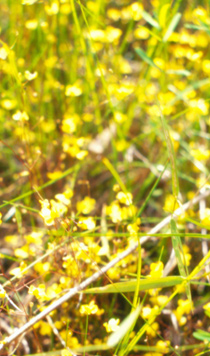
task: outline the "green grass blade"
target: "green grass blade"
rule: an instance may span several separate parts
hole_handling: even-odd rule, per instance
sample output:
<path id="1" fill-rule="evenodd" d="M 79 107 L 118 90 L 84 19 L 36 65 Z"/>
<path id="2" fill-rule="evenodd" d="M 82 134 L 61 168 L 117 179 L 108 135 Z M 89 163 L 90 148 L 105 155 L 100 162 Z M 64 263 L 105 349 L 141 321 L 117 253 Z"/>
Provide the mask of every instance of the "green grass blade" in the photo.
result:
<path id="1" fill-rule="evenodd" d="M 135 53 L 136 51 L 137 55 L 139 55 L 143 61 L 150 65 L 150 66 L 159 70 L 162 72 L 163 72 L 161 68 L 159 68 L 147 54 L 140 48 L 135 48 Z"/>
<path id="2" fill-rule="evenodd" d="M 186 77 L 192 74 L 191 73 L 191 72 L 187 70 L 182 69 L 176 70 L 170 69 L 165 72 L 168 74 L 173 74 L 182 76 L 186 76 Z"/>
<path id="3" fill-rule="evenodd" d="M 118 344 L 120 340 L 124 337 L 127 332 L 136 321 L 138 317 L 140 312 L 141 306 L 139 305 L 136 309 L 127 316 L 119 326 L 119 329 L 115 332 L 111 334 L 107 341 L 107 345 L 110 347 L 113 347 Z"/>
<path id="4" fill-rule="evenodd" d="M 142 16 L 146 22 L 150 24 L 151 26 L 157 28 L 155 29 L 160 29 L 160 27 L 158 23 L 148 12 L 144 11 L 142 12 Z"/>
<path id="5" fill-rule="evenodd" d="M 168 106 L 172 106 L 177 102 L 175 101 L 181 100 L 185 100 L 185 94 L 186 94 L 192 91 L 200 88 L 206 85 L 209 85 L 210 83 L 210 79 L 208 78 L 206 78 L 199 81 L 195 81 L 189 85 L 182 91 L 178 91 L 175 98 L 170 101 L 167 105 Z"/>
<path id="6" fill-rule="evenodd" d="M 172 186 L 173 194 L 176 200 L 177 200 L 179 192 L 179 184 L 177 171 L 175 154 L 173 145 L 171 140 L 168 126 L 166 121 L 163 115 L 161 113 L 161 119 L 164 133 L 166 141 L 168 152 L 171 164 L 172 174 Z"/>
<path id="7" fill-rule="evenodd" d="M 185 279 L 181 276 L 169 276 L 160 278 L 152 279 L 154 278 L 142 279 L 140 280 L 139 291 L 145 291 L 150 289 L 165 288 L 181 284 L 184 280 Z M 131 281 L 121 282 L 110 284 L 106 286 L 87 289 L 82 292 L 85 294 L 97 294 L 112 293 L 116 293 L 135 292 L 137 283 L 137 280 L 133 280 Z"/>
<path id="8" fill-rule="evenodd" d="M 104 165 L 108 168 L 111 173 L 116 180 L 119 185 L 124 193 L 127 193 L 127 190 L 118 173 L 111 163 L 110 162 L 105 156 L 102 161 L 103 161 Z"/>
<path id="9" fill-rule="evenodd" d="M 200 329 L 199 329 L 193 333 L 193 336 L 197 339 L 202 341 L 206 341 L 210 342 L 210 333 Z"/>
<path id="10" fill-rule="evenodd" d="M 55 179 L 51 180 L 39 187 L 36 187 L 35 189 L 25 193 L 9 201 L 8 201 L 0 206 L 0 209 L 15 202 L 23 199 L 37 192 L 38 191 L 40 191 L 45 188 L 51 185 L 52 185 L 58 181 L 62 179 L 72 173 L 79 170 L 80 166 L 80 164 L 76 164 L 75 166 L 63 172 L 60 177 L 59 177 Z"/>
<path id="11" fill-rule="evenodd" d="M 160 175 L 155 182 L 151 190 L 146 198 L 144 202 L 140 208 L 137 214 L 137 217 L 140 217 L 142 214 L 150 199 L 153 193 L 160 181 L 167 167 L 168 163 L 168 160 L 165 166 Z"/>
<path id="12" fill-rule="evenodd" d="M 182 13 L 176 13 L 171 21 L 165 34 L 163 38 L 163 42 L 167 42 L 168 39 L 177 26 L 180 20 L 182 15 L 180 14 Z"/>
<path id="13" fill-rule="evenodd" d="M 178 267 L 179 269 L 180 275 L 184 278 L 186 278 L 188 275 L 188 271 L 187 267 L 183 250 L 181 238 L 178 236 L 173 236 L 173 234 L 178 232 L 177 230 L 176 223 L 174 219 L 172 219 L 171 222 L 172 243 L 174 249 Z M 189 284 L 187 284 L 186 287 L 186 293 L 189 300 L 192 303 L 191 293 Z"/>

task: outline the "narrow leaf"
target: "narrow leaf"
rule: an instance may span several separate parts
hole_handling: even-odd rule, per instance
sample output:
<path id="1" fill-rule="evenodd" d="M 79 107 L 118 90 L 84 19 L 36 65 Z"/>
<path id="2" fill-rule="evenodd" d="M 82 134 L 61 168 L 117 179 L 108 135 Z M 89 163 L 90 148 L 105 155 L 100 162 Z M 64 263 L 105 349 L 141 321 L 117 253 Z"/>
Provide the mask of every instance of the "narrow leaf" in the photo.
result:
<path id="1" fill-rule="evenodd" d="M 129 314 L 119 326 L 119 329 L 115 332 L 111 334 L 107 341 L 107 345 L 111 347 L 113 347 L 124 337 L 127 332 L 135 322 L 136 321 L 138 317 L 140 312 L 141 306 L 139 305 L 134 311 Z"/>
<path id="2" fill-rule="evenodd" d="M 176 70 L 170 69 L 166 71 L 167 74 L 171 74 L 183 76 L 187 76 L 192 75 L 190 74 L 192 73 L 187 70 L 182 69 L 178 70 Z"/>
<path id="3" fill-rule="evenodd" d="M 179 183 L 178 178 L 176 165 L 176 161 L 175 154 L 169 131 L 168 126 L 165 119 L 163 115 L 161 113 L 161 119 L 164 133 L 166 141 L 168 152 L 171 164 L 172 174 L 172 186 L 173 194 L 176 200 L 178 198 L 179 190 Z"/>
<path id="4" fill-rule="evenodd" d="M 108 168 L 111 173 L 116 180 L 119 185 L 124 193 L 127 193 L 127 190 L 118 173 L 111 163 L 110 162 L 105 156 L 102 161 L 103 161 L 104 165 Z"/>
<path id="5" fill-rule="evenodd" d="M 151 26 L 156 28 L 159 29 L 160 29 L 160 27 L 158 23 L 150 14 L 145 11 L 143 11 L 142 14 L 142 16 L 146 22 L 150 24 Z"/>
<path id="6" fill-rule="evenodd" d="M 210 333 L 200 329 L 199 329 L 193 333 L 193 335 L 196 339 L 204 341 L 206 341 L 210 342 Z"/>
<path id="7" fill-rule="evenodd" d="M 167 30 L 163 38 L 163 42 L 167 42 L 168 39 L 172 33 L 174 31 L 180 20 L 182 15 L 181 13 L 176 13 L 172 20 L 171 21 Z"/>
<path id="8" fill-rule="evenodd" d="M 162 69 L 158 67 L 148 55 L 140 48 L 135 48 L 135 52 L 142 58 L 142 60 L 151 66 L 158 69 L 162 72 Z"/>
<path id="9" fill-rule="evenodd" d="M 139 291 L 145 291 L 150 289 L 165 288 L 181 284 L 184 280 L 184 278 L 180 276 L 169 276 L 165 277 L 159 278 L 152 279 L 154 278 L 142 279 L 140 280 Z M 137 280 L 130 280 L 132 281 L 121 282 L 110 284 L 106 286 L 102 287 L 97 287 L 84 290 L 83 293 L 88 294 L 97 294 L 112 293 L 116 293 L 135 292 L 136 288 Z"/>
<path id="10" fill-rule="evenodd" d="M 173 236 L 173 234 L 177 234 L 178 232 L 176 225 L 176 223 L 174 219 L 171 219 L 171 224 L 172 240 L 172 244 L 174 249 L 178 267 L 179 269 L 180 275 L 184 278 L 186 278 L 188 276 L 188 272 L 184 254 L 183 250 L 182 243 L 180 236 Z M 186 293 L 189 300 L 192 303 L 191 293 L 189 283 L 186 286 Z"/>

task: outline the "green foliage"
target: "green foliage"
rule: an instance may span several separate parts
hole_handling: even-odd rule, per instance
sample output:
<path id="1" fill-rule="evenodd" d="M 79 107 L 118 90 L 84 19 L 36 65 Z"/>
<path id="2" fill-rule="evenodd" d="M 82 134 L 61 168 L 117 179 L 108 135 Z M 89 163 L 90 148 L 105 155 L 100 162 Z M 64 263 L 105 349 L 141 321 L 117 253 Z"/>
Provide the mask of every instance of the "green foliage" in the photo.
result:
<path id="1" fill-rule="evenodd" d="M 1 286 L 0 353 L 20 355 L 127 355 L 157 356 L 168 355 L 198 356 L 208 354 L 210 309 L 209 296 L 209 253 L 207 242 L 210 237 L 209 180 L 210 139 L 209 130 L 210 96 L 209 1 L 135 1 L 25 0 L 2 0 L 0 16 L 0 90 L 0 165 L 1 179 L 0 228 Z"/>

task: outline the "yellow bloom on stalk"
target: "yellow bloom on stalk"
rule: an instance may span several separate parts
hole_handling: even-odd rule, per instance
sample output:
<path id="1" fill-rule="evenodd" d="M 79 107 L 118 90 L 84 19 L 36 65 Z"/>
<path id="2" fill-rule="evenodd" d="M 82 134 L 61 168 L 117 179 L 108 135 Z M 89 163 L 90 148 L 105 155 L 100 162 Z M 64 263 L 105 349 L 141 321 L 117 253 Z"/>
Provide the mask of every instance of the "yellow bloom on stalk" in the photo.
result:
<path id="1" fill-rule="evenodd" d="M 151 325 L 147 325 L 146 330 L 147 335 L 148 335 L 154 338 L 157 334 L 157 333 L 159 330 L 159 324 L 156 322 L 152 323 Z"/>
<path id="2" fill-rule="evenodd" d="M 120 207 L 118 202 L 113 202 L 111 205 L 106 207 L 106 214 L 109 215 L 113 222 L 113 223 L 117 223 L 122 221 L 123 217 L 122 216 L 122 211 L 121 207 Z"/>
<path id="3" fill-rule="evenodd" d="M 156 315 L 159 309 L 158 306 L 155 306 L 152 308 L 148 306 L 144 307 L 142 309 L 141 315 L 144 319 L 148 319 Z"/>
<path id="4" fill-rule="evenodd" d="M 0 213 L 0 224 L 2 224 L 2 213 Z"/>
<path id="5" fill-rule="evenodd" d="M 160 261 L 156 262 L 158 263 L 151 263 L 150 268 L 150 273 L 149 277 L 154 278 L 161 278 L 163 276 L 163 272 L 164 266 L 162 262 Z"/>
<path id="6" fill-rule="evenodd" d="M 38 27 L 38 23 L 37 19 L 32 19 L 34 20 L 29 20 L 25 22 L 25 27 L 30 30 L 34 30 Z"/>
<path id="7" fill-rule="evenodd" d="M 203 216 L 201 221 L 202 223 L 203 224 L 207 226 L 210 226 L 210 209 L 208 208 L 207 207 L 204 211 Z"/>
<path id="8" fill-rule="evenodd" d="M 131 193 L 125 193 L 121 191 L 117 193 L 116 197 L 119 202 L 128 206 L 132 204 L 132 198 L 133 198 Z"/>
<path id="9" fill-rule="evenodd" d="M 87 217 L 89 218 L 80 218 L 79 222 L 78 223 L 80 227 L 84 230 L 90 230 L 94 229 L 96 225 L 95 220 L 91 217 Z"/>
<path id="10" fill-rule="evenodd" d="M 149 38 L 150 35 L 146 27 L 141 27 L 134 30 L 134 36 L 135 38 L 144 40 Z"/>
<path id="11" fill-rule="evenodd" d="M 50 200 L 50 203 L 46 198 L 44 201 L 40 200 L 41 207 L 41 211 L 40 214 L 44 220 L 45 224 L 49 226 L 54 224 L 55 223 L 55 219 L 61 217 L 67 210 L 67 208 L 63 203 L 54 201 L 55 200 Z"/>
<path id="12" fill-rule="evenodd" d="M 13 269 L 8 273 L 14 276 L 19 279 L 22 278 L 23 274 L 25 274 L 27 272 L 26 269 L 27 265 L 26 263 L 22 261 L 20 264 L 20 266 Z"/>
<path id="13" fill-rule="evenodd" d="M 62 173 L 62 171 L 56 171 L 52 172 L 48 172 L 47 174 L 47 177 L 51 180 L 57 179 L 57 178 L 61 177 Z"/>
<path id="14" fill-rule="evenodd" d="M 2 107 L 7 110 L 11 110 L 15 108 L 17 105 L 17 101 L 14 99 L 3 99 L 1 102 L 1 107 Z"/>
<path id="15" fill-rule="evenodd" d="M 106 330 L 108 333 L 117 331 L 119 328 L 120 319 L 111 318 L 108 322 L 107 324 L 107 322 L 103 323 L 103 325 L 106 329 Z"/>
<path id="16" fill-rule="evenodd" d="M 23 112 L 19 111 L 15 111 L 17 112 L 11 117 L 16 121 L 19 121 L 24 122 L 29 120 L 28 114 L 24 111 Z"/>
<path id="17" fill-rule="evenodd" d="M 7 52 L 6 48 L 2 47 L 0 49 L 0 59 L 5 60 L 6 60 L 6 59 L 8 55 L 8 50 Z"/>
<path id="18" fill-rule="evenodd" d="M 83 91 L 80 83 L 79 82 L 75 82 L 77 83 L 74 83 L 74 85 L 68 85 L 66 86 L 65 95 L 67 96 L 76 97 L 81 95 Z"/>
<path id="19" fill-rule="evenodd" d="M 57 1 L 53 1 L 50 5 L 46 5 L 45 8 L 46 13 L 50 16 L 55 15 L 59 12 L 59 2 Z"/>
<path id="20" fill-rule="evenodd" d="M 106 31 L 105 38 L 107 42 L 112 43 L 113 43 L 117 44 L 119 39 L 120 38 L 122 34 L 122 30 L 117 28 L 111 27 L 113 26 L 108 26 L 106 29 Z"/>
<path id="21" fill-rule="evenodd" d="M 55 197 L 59 202 L 64 204 L 66 205 L 70 205 L 71 202 L 70 199 L 66 198 L 65 194 L 56 194 Z"/>
<path id="22" fill-rule="evenodd" d="M 77 127 L 77 125 L 79 121 L 79 116 L 76 114 L 72 115 L 66 115 L 63 121 L 62 122 L 62 131 L 69 134 L 75 132 Z"/>
<path id="23" fill-rule="evenodd" d="M 95 199 L 89 198 L 91 197 L 86 196 L 82 201 L 78 202 L 77 203 L 76 207 L 77 207 L 78 212 L 80 212 L 84 214 L 89 214 L 95 207 L 95 203 L 96 203 Z"/>
<path id="24" fill-rule="evenodd" d="M 22 0 L 22 5 L 32 5 L 38 1 L 39 0 Z"/>
<path id="25" fill-rule="evenodd" d="M 107 10 L 107 14 L 108 18 L 112 19 L 114 21 L 118 21 L 120 18 L 121 14 L 119 10 L 115 8 L 111 8 Z"/>
<path id="26" fill-rule="evenodd" d="M 72 356 L 72 353 L 67 349 L 65 349 L 61 351 L 61 356 Z"/>
<path id="27" fill-rule="evenodd" d="M 201 161 L 205 161 L 209 159 L 210 157 L 210 150 L 206 150 L 205 148 L 201 147 L 199 149 L 195 149 L 191 150 L 191 154 L 196 160 Z"/>
<path id="28" fill-rule="evenodd" d="M 45 300 L 46 296 L 45 289 L 45 284 L 41 284 L 37 287 L 33 286 L 35 285 L 30 285 L 29 289 L 29 293 L 30 295 L 34 295 L 37 299 L 42 301 Z"/>
<path id="29" fill-rule="evenodd" d="M 139 230 L 139 226 L 141 222 L 140 218 L 138 218 L 137 221 L 132 224 L 129 224 L 127 227 L 127 229 L 131 236 L 137 236 Z"/>
<path id="30" fill-rule="evenodd" d="M 120 124 L 126 121 L 127 119 L 127 115 L 124 114 L 120 112 L 116 111 L 114 114 L 114 118 L 115 122 L 119 123 Z"/>
<path id="31" fill-rule="evenodd" d="M 25 245 L 20 248 L 15 249 L 15 253 L 14 251 L 15 256 L 19 258 L 24 259 L 29 257 L 29 249 L 28 245 Z"/>
<path id="32" fill-rule="evenodd" d="M 35 264 L 34 269 L 35 271 L 41 275 L 46 275 L 46 273 L 48 273 L 50 269 L 51 266 L 49 262 L 39 262 Z"/>
<path id="33" fill-rule="evenodd" d="M 192 256 L 189 252 L 189 247 L 187 245 L 183 245 L 184 261 L 182 262 L 186 263 L 186 266 L 189 266 L 190 264 L 190 262 L 192 258 Z"/>
<path id="34" fill-rule="evenodd" d="M 29 81 L 33 80 L 34 79 L 38 76 L 38 73 L 36 72 L 32 73 L 27 70 L 25 72 L 25 78 Z"/>
<path id="35" fill-rule="evenodd" d="M 167 212 L 173 213 L 171 212 L 174 212 L 178 207 L 179 209 L 179 205 L 176 199 L 172 194 L 168 194 L 166 197 L 165 202 L 163 209 Z"/>
<path id="36" fill-rule="evenodd" d="M 88 315 L 95 314 L 97 313 L 99 309 L 98 307 L 93 300 L 88 304 L 85 304 L 81 305 L 80 309 L 79 311 L 81 315 Z"/>
<path id="37" fill-rule="evenodd" d="M 174 313 L 177 319 L 180 326 L 186 325 L 187 319 L 184 315 L 185 314 L 190 314 L 192 311 L 192 306 L 190 301 L 189 300 L 185 300 L 179 299 L 178 302 L 178 306 Z"/>
<path id="38" fill-rule="evenodd" d="M 203 306 L 203 308 L 206 312 L 206 314 L 209 318 L 210 316 L 210 302 L 209 302 Z"/>

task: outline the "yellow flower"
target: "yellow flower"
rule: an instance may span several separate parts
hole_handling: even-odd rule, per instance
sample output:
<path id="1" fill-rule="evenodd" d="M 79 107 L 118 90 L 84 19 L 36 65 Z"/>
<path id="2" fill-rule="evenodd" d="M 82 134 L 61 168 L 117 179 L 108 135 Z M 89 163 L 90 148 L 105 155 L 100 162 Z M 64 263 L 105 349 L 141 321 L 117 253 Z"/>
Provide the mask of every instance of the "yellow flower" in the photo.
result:
<path id="1" fill-rule="evenodd" d="M 79 202 L 78 201 L 76 206 L 78 211 L 78 212 L 82 212 L 84 214 L 89 214 L 95 207 L 95 203 L 96 203 L 95 199 L 93 199 L 87 196 L 87 197 L 83 198 L 85 199 Z"/>
<path id="2" fill-rule="evenodd" d="M 162 262 L 160 261 L 156 262 L 158 263 L 151 263 L 150 268 L 150 273 L 149 277 L 154 278 L 159 278 L 163 276 L 163 270 L 164 266 Z"/>
<path id="3" fill-rule="evenodd" d="M 178 321 L 181 326 L 186 324 L 187 320 L 184 314 L 190 314 L 192 310 L 192 306 L 190 301 L 189 300 L 185 300 L 179 299 L 178 302 L 178 306 L 174 313 Z"/>
<path id="4" fill-rule="evenodd" d="M 125 193 L 121 191 L 117 193 L 116 197 L 119 201 L 119 202 L 128 206 L 132 204 L 132 194 L 130 193 Z"/>
<path id="5" fill-rule="evenodd" d="M 39 324 L 40 330 L 39 328 L 39 333 L 44 336 L 47 335 L 51 335 L 52 329 L 50 325 L 46 322 L 41 320 Z"/>
<path id="6" fill-rule="evenodd" d="M 14 251 L 15 256 L 20 258 L 23 259 L 28 258 L 29 256 L 29 249 L 27 245 L 24 246 L 20 248 L 15 249 L 15 253 Z"/>
<path id="7" fill-rule="evenodd" d="M 47 272 L 49 272 L 51 266 L 49 262 L 39 262 L 35 264 L 34 269 L 35 271 L 41 275 L 45 275 L 44 274 L 46 275 Z"/>
<path id="8" fill-rule="evenodd" d="M 38 27 L 38 23 L 37 19 L 32 19 L 34 20 L 29 20 L 25 22 L 25 27 L 30 30 L 34 30 Z"/>
<path id="9" fill-rule="evenodd" d="M 118 222 L 122 221 L 123 217 L 122 216 L 122 210 L 118 203 L 114 202 L 111 205 L 106 207 L 106 214 L 109 215 L 114 223 L 118 223 Z"/>
<path id="10" fill-rule="evenodd" d="M 11 110 L 15 108 L 17 104 L 17 101 L 14 99 L 4 99 L 1 101 L 1 105 L 4 109 L 9 110 Z"/>
<path id="11" fill-rule="evenodd" d="M 127 230 L 130 232 L 131 236 L 137 236 L 138 230 L 139 232 L 139 226 L 141 221 L 139 220 L 141 219 L 137 219 L 137 221 L 135 223 L 131 224 L 130 223 L 127 227 Z"/>
<path id="12" fill-rule="evenodd" d="M 203 216 L 201 221 L 202 223 L 203 224 L 207 226 L 210 226 L 210 209 L 208 208 L 207 207 L 204 211 Z"/>
<path id="13" fill-rule="evenodd" d="M 208 160 L 210 157 L 210 150 L 206 150 L 205 148 L 201 147 L 199 149 L 195 149 L 191 150 L 191 154 L 196 160 L 201 161 L 203 160 L 204 161 Z"/>
<path id="14" fill-rule="evenodd" d="M 28 114 L 24 111 L 25 112 L 18 111 L 11 117 L 16 121 L 23 121 L 21 122 L 28 121 L 29 119 Z"/>
<path id="15" fill-rule="evenodd" d="M 105 38 L 107 42 L 111 43 L 115 43 L 115 44 L 117 43 L 119 39 L 122 34 L 122 30 L 117 28 L 111 27 L 113 26 L 108 26 L 106 29 L 106 33 Z"/>
<path id="16" fill-rule="evenodd" d="M 32 5 L 38 1 L 39 0 L 22 0 L 22 5 Z"/>
<path id="17" fill-rule="evenodd" d="M 72 354 L 69 350 L 65 349 L 61 351 L 61 356 L 72 356 Z"/>
<path id="18" fill-rule="evenodd" d="M 157 315 L 159 309 L 158 306 L 157 307 L 156 305 L 152 308 L 148 306 L 142 308 L 142 314 L 141 314 L 144 319 L 149 319 L 155 316 L 156 315 Z"/>
<path id="19" fill-rule="evenodd" d="M 156 322 L 152 323 L 152 324 L 147 326 L 146 328 L 146 332 L 148 336 L 149 335 L 154 338 L 156 336 L 159 329 L 159 324 Z"/>
<path id="20" fill-rule="evenodd" d="M 2 213 L 0 213 L 0 224 L 2 224 Z"/>
<path id="21" fill-rule="evenodd" d="M 38 73 L 37 72 L 31 73 L 27 70 L 26 72 L 25 70 L 25 78 L 29 81 L 33 80 L 34 79 L 38 76 Z"/>
<path id="22" fill-rule="evenodd" d="M 37 287 L 33 286 L 35 285 L 30 285 L 29 290 L 29 294 L 33 295 L 39 300 L 43 300 L 41 301 L 45 300 L 46 295 L 45 290 L 45 285 L 43 284 L 41 284 Z"/>
<path id="23" fill-rule="evenodd" d="M 59 12 L 59 2 L 55 1 L 51 3 L 50 6 L 48 5 L 45 6 L 46 13 L 50 16 L 55 15 Z"/>
<path id="24" fill-rule="evenodd" d="M 22 278 L 23 274 L 27 273 L 26 272 L 26 270 L 25 270 L 27 266 L 25 262 L 22 261 L 20 264 L 20 266 L 13 269 L 8 273 L 15 276 L 15 277 L 19 279 L 20 278 Z"/>
<path id="25" fill-rule="evenodd" d="M 171 212 L 169 213 L 174 212 L 178 207 L 179 209 L 179 205 L 176 199 L 173 195 L 170 194 L 166 196 L 165 203 L 163 209 L 167 212 Z"/>
<path id="26" fill-rule="evenodd" d="M 77 125 L 79 121 L 79 116 L 76 114 L 72 115 L 66 115 L 66 116 L 62 122 L 62 131 L 69 134 L 75 132 L 75 131 L 77 127 Z"/>
<path id="27" fill-rule="evenodd" d="M 6 59 L 8 55 L 8 50 L 7 52 L 6 48 L 2 47 L 0 49 L 0 59 L 5 60 Z"/>
<path id="28" fill-rule="evenodd" d="M 43 218 L 46 225 L 53 225 L 55 221 L 55 219 L 60 217 L 67 211 L 67 207 L 61 202 L 57 202 L 53 200 L 50 200 L 50 204 L 49 202 L 46 198 L 44 201 L 40 200 L 41 208 L 41 212 L 39 213 L 42 217 Z"/>
<path id="29" fill-rule="evenodd" d="M 203 309 L 209 312 L 210 312 L 210 302 L 209 302 L 203 306 Z"/>
<path id="30" fill-rule="evenodd" d="M 93 300 L 88 304 L 81 305 L 80 310 L 79 310 L 81 315 L 88 315 L 95 314 L 97 313 L 99 308 L 98 307 Z"/>
<path id="31" fill-rule="evenodd" d="M 55 197 L 58 201 L 68 206 L 71 202 L 70 200 L 66 198 L 65 194 L 56 194 Z"/>
<path id="32" fill-rule="evenodd" d="M 82 88 L 79 82 L 77 82 L 73 85 L 68 85 L 66 86 L 65 95 L 68 96 L 76 97 L 81 95 L 83 91 L 82 92 Z"/>
<path id="33" fill-rule="evenodd" d="M 111 318 L 108 322 L 109 323 L 105 322 L 103 325 L 106 329 L 106 330 L 108 333 L 117 331 L 119 327 L 120 319 Z"/>
<path id="34" fill-rule="evenodd" d="M 6 292 L 0 283 L 0 298 L 4 298 L 6 296 Z"/>
<path id="35" fill-rule="evenodd" d="M 94 229 L 96 225 L 95 220 L 91 217 L 87 217 L 89 218 L 80 218 L 79 222 L 78 223 L 80 227 L 84 230 L 90 230 Z"/>

